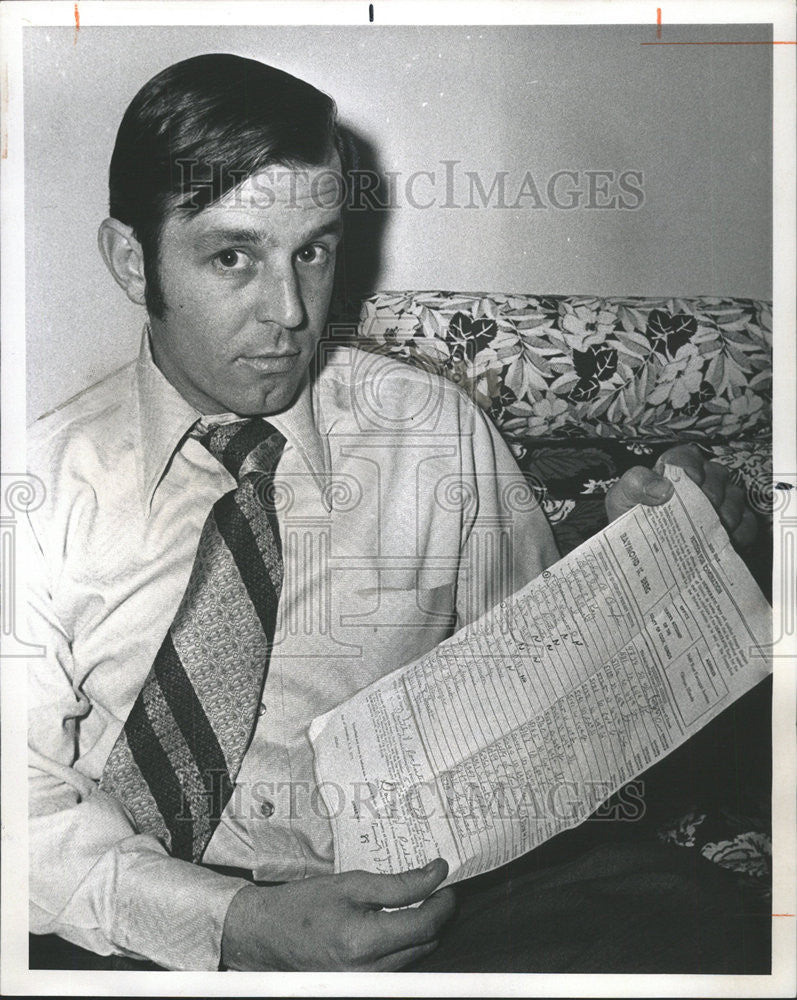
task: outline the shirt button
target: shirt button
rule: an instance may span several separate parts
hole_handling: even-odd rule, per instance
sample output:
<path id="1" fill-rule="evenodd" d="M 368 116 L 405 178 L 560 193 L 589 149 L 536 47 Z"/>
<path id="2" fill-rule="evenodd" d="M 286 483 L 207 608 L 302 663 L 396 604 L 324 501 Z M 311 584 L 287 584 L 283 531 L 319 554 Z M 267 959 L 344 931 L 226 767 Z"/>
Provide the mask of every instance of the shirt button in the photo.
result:
<path id="1" fill-rule="evenodd" d="M 268 818 L 272 816 L 275 810 L 273 802 L 267 800 L 262 803 L 260 807 L 260 811 L 264 818 Z"/>
<path id="2" fill-rule="evenodd" d="M 264 703 L 260 703 L 259 707 L 258 708 L 258 715 L 261 716 L 265 714 L 266 710 L 266 706 Z"/>

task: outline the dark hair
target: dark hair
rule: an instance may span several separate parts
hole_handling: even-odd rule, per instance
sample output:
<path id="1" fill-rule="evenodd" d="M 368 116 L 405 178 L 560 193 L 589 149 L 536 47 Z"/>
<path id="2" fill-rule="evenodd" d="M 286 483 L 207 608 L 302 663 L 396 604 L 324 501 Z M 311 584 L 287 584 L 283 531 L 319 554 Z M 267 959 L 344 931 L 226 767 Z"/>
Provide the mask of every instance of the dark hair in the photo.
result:
<path id="1" fill-rule="evenodd" d="M 109 171 L 110 215 L 131 227 L 143 250 L 146 285 L 146 305 L 152 315 L 161 316 L 165 308 L 158 272 L 159 239 L 169 210 L 182 209 L 194 215 L 256 172 L 276 164 L 291 168 L 322 165 L 341 144 L 336 123 L 336 105 L 331 98 L 303 80 L 258 61 L 228 54 L 207 54 L 181 61 L 160 72 L 141 88 L 125 112 L 117 136 Z"/>

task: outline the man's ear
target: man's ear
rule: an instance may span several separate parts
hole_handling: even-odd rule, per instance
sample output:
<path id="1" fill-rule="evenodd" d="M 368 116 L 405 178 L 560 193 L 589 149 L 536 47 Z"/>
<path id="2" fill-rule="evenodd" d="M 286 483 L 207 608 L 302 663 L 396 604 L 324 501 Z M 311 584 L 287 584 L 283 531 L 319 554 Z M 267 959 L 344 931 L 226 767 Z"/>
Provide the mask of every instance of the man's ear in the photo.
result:
<path id="1" fill-rule="evenodd" d="M 125 292 L 130 300 L 139 305 L 145 305 L 145 293 L 146 287 L 143 252 L 140 244 L 133 234 L 132 228 L 116 219 L 108 218 L 101 223 L 98 233 L 98 246 L 104 261 L 114 279 Z"/>

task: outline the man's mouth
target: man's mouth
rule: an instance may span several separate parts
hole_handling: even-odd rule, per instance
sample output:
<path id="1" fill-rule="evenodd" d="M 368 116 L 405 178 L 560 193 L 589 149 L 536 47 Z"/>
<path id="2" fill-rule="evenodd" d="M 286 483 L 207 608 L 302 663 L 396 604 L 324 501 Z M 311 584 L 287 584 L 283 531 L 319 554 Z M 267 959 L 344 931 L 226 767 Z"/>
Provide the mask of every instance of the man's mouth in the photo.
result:
<path id="1" fill-rule="evenodd" d="M 259 372 L 267 374 L 278 374 L 285 373 L 293 369 L 300 351 L 267 354 L 261 354 L 250 356 L 240 356 L 237 361 Z"/>

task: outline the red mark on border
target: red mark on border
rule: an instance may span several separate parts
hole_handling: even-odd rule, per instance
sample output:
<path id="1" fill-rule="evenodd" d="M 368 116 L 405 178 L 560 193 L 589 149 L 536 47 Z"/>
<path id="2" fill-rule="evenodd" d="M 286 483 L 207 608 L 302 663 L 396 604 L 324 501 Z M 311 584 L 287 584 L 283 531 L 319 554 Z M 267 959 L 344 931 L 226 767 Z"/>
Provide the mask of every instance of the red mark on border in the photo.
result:
<path id="1" fill-rule="evenodd" d="M 770 915 L 773 917 L 794 917 L 795 915 L 796 914 L 786 913 L 774 913 Z"/>
<path id="2" fill-rule="evenodd" d="M 659 45 L 663 46 L 668 45 L 796 45 L 797 41 L 787 40 L 761 41 L 745 40 L 747 41 L 669 41 L 641 42 L 640 45 Z"/>
<path id="3" fill-rule="evenodd" d="M 778 41 L 708 41 L 661 41 L 662 35 L 662 8 L 658 6 L 656 23 L 657 25 L 656 34 L 657 42 L 641 42 L 642 45 L 778 45 L 782 44 L 787 45 L 792 45 L 797 44 L 797 42 L 788 40 Z"/>
<path id="4" fill-rule="evenodd" d="M 80 18 L 78 6 L 77 1 L 74 5 L 75 33 L 74 38 L 73 45 L 76 45 L 78 38 L 78 33 L 80 29 Z"/>

